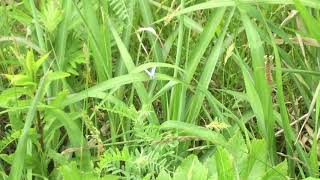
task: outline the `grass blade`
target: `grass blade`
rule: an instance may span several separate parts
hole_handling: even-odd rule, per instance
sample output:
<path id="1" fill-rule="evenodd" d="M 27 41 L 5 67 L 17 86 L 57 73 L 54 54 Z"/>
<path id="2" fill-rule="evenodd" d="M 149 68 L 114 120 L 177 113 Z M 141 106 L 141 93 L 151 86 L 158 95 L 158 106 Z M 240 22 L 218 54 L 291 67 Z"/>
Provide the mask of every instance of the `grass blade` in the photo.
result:
<path id="1" fill-rule="evenodd" d="M 164 122 L 161 126 L 162 129 L 175 129 L 179 131 L 177 132 L 184 134 L 184 135 L 195 136 L 201 139 L 206 140 L 215 144 L 220 145 L 226 146 L 226 141 L 224 137 L 220 134 L 205 128 L 188 123 L 176 121 L 169 120 L 169 121 Z"/>
<path id="2" fill-rule="evenodd" d="M 44 94 L 46 78 L 47 78 L 47 74 L 45 74 L 42 78 L 40 82 L 35 96 L 28 110 L 24 127 L 20 136 L 16 151 L 15 152 L 14 161 L 12 165 L 9 177 L 9 179 L 15 180 L 19 180 L 22 176 L 25 159 L 27 149 L 28 133 L 32 125 L 32 123 L 35 117 L 37 109 L 37 105 L 40 101 Z"/>
<path id="3" fill-rule="evenodd" d="M 265 127 L 260 127 L 264 138 L 266 138 L 267 144 L 269 149 L 269 153 L 273 166 L 277 161 L 275 146 L 275 140 L 274 131 L 275 121 L 273 115 L 273 111 L 271 95 L 271 88 L 268 83 L 265 74 L 266 70 L 264 56 L 264 51 L 260 37 L 258 33 L 257 27 L 253 24 L 247 15 L 247 10 L 240 4 L 239 9 L 241 13 L 241 19 L 245 28 L 246 33 L 249 47 L 252 58 L 253 74 L 254 82 L 254 86 L 259 96 L 261 102 L 263 114 L 263 118 L 261 117 L 260 121 L 260 125 Z M 254 107 L 254 99 L 251 99 L 251 106 Z"/>
<path id="4" fill-rule="evenodd" d="M 191 61 L 186 64 L 185 65 L 186 69 L 185 82 L 189 84 L 191 81 L 195 73 L 197 67 L 202 57 L 214 36 L 214 34 L 223 17 L 224 13 L 225 15 L 226 8 L 220 8 L 213 12 L 209 19 L 209 21 L 205 27 L 203 32 L 201 34 L 195 48 L 194 49 L 191 53 L 190 58 Z M 176 94 L 174 99 L 172 103 L 174 107 L 172 117 L 177 118 L 176 120 L 180 120 L 180 122 L 183 118 L 182 114 L 185 110 L 186 88 L 182 86 L 177 86 L 177 89 L 175 93 Z"/>
<path id="5" fill-rule="evenodd" d="M 219 38 L 217 43 L 211 52 L 207 60 L 207 62 L 201 74 L 201 76 L 197 86 L 202 88 L 206 88 L 207 89 L 211 80 L 216 65 L 220 57 L 223 52 L 223 42 L 226 35 L 229 24 L 230 23 L 234 13 L 234 8 L 230 13 L 225 25 L 223 31 L 219 36 Z M 200 111 L 205 95 L 198 90 L 197 90 L 191 100 L 190 106 L 188 107 L 188 111 L 187 122 L 198 124 L 195 122 Z"/>

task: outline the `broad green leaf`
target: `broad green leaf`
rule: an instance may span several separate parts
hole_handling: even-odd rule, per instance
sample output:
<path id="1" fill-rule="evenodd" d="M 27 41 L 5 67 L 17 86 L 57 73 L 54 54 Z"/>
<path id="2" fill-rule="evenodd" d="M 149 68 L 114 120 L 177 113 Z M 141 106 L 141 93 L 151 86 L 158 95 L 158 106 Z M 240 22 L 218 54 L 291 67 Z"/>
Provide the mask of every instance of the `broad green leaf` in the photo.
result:
<path id="1" fill-rule="evenodd" d="M 229 146 L 226 148 L 232 156 L 233 158 L 234 163 L 236 167 L 236 173 L 240 174 L 240 173 L 246 166 L 248 155 L 248 150 L 244 140 L 242 136 L 240 131 L 238 131 L 229 139 L 228 144 Z"/>
<path id="2" fill-rule="evenodd" d="M 309 177 L 307 178 L 303 179 L 305 180 L 319 180 L 319 178 Z"/>
<path id="3" fill-rule="evenodd" d="M 64 165 L 68 163 L 68 158 L 52 149 L 49 149 L 47 155 L 50 158 L 54 161 L 56 165 Z"/>
<path id="4" fill-rule="evenodd" d="M 68 94 L 69 96 L 69 92 L 66 90 L 59 92 L 55 98 L 50 102 L 50 106 L 56 107 L 59 108 L 63 108 L 62 104 L 65 100 L 67 96 Z"/>
<path id="5" fill-rule="evenodd" d="M 12 11 L 7 11 L 8 15 L 14 19 L 15 19 L 23 24 L 24 24 L 28 25 L 32 23 L 32 17 L 28 16 L 30 15 L 28 14 L 21 9 L 17 8 L 13 8 Z"/>
<path id="6" fill-rule="evenodd" d="M 243 175 L 242 173 L 242 178 L 252 180 L 261 179 L 267 170 L 267 165 L 269 164 L 267 160 L 267 149 L 266 142 L 263 140 L 254 140 L 250 146 L 248 159 L 247 163 L 247 167 L 244 170 Z"/>
<path id="7" fill-rule="evenodd" d="M 220 147 L 218 147 L 216 152 L 215 153 L 216 167 L 217 165 L 218 179 L 221 180 L 231 180 L 235 179 L 235 171 L 233 165 L 233 158 L 231 154 L 225 149 Z"/>
<path id="8" fill-rule="evenodd" d="M 49 72 L 48 75 L 48 81 L 52 81 L 62 79 L 66 77 L 70 76 L 70 74 L 65 72 L 62 72 L 56 71 L 54 72 Z"/>
<path id="9" fill-rule="evenodd" d="M 207 167 L 208 171 L 208 179 L 213 180 L 219 179 L 218 178 L 218 172 L 216 162 L 216 158 L 214 154 L 212 157 L 206 159 L 206 162 L 205 160 L 204 165 Z"/>
<path id="10" fill-rule="evenodd" d="M 26 94 L 26 92 L 28 93 L 25 87 L 11 87 L 13 88 L 8 88 L 1 92 L 0 97 L 0 107 L 4 108 L 8 108 L 12 102 L 14 102 L 19 99 L 22 95 Z"/>
<path id="11" fill-rule="evenodd" d="M 33 81 L 30 77 L 30 76 L 25 75 L 21 74 L 13 75 L 5 74 L 5 77 L 9 79 L 11 84 L 14 86 L 36 86 L 36 83 L 34 82 Z"/>
<path id="12" fill-rule="evenodd" d="M 171 180 L 172 178 L 171 177 L 166 171 L 162 170 L 159 174 L 157 178 L 155 179 L 158 180 Z"/>
<path id="13" fill-rule="evenodd" d="M 190 155 L 182 161 L 182 162 L 175 172 L 173 178 L 175 180 L 206 180 L 207 178 L 208 170 L 205 166 L 200 163 L 196 155 Z"/>
<path id="14" fill-rule="evenodd" d="M 56 72 L 49 71 L 51 72 L 48 72 L 47 82 L 45 84 L 45 92 L 48 92 L 50 85 L 53 81 L 60 80 L 65 80 L 63 79 L 67 77 L 71 75 L 70 74 L 65 72 L 55 71 Z"/>
<path id="15" fill-rule="evenodd" d="M 263 175 L 262 180 L 286 180 L 288 179 L 287 175 L 286 177 L 288 169 L 287 162 L 288 161 L 284 161 L 280 163 L 276 166 L 268 169 L 268 170 L 264 176 Z"/>
<path id="16" fill-rule="evenodd" d="M 36 73 L 40 67 L 48 58 L 50 53 L 48 53 L 42 56 L 41 57 L 40 59 L 35 62 L 34 68 L 34 72 Z"/>
<path id="17" fill-rule="evenodd" d="M 86 180 L 99 179 L 91 172 L 92 173 L 83 172 L 77 168 L 77 166 L 75 162 L 72 162 L 68 164 L 63 166 L 59 167 L 59 169 L 62 175 L 64 180 L 73 180 L 77 179 Z"/>

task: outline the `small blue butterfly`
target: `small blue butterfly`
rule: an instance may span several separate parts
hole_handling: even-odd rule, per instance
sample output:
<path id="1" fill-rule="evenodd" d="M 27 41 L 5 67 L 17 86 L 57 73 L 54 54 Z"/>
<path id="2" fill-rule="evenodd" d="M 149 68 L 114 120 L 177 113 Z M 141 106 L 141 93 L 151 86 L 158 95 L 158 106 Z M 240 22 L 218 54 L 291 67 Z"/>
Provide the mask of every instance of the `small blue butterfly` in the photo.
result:
<path id="1" fill-rule="evenodd" d="M 145 70 L 145 71 L 151 79 L 155 79 L 155 75 L 156 67 L 152 67 L 151 71 Z"/>

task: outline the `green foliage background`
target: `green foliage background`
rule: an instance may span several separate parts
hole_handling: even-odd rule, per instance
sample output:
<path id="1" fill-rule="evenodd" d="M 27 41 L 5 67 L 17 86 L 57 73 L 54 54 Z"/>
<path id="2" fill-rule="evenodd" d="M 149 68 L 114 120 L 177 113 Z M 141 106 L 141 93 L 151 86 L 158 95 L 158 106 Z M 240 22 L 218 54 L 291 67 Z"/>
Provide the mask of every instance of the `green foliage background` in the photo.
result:
<path id="1" fill-rule="evenodd" d="M 160 179 L 189 180 L 214 179 L 315 179 L 319 177 L 319 162 L 320 62 L 320 0 L 207 0 L 24 0 L 1 0 L 0 8 L 0 179 Z"/>

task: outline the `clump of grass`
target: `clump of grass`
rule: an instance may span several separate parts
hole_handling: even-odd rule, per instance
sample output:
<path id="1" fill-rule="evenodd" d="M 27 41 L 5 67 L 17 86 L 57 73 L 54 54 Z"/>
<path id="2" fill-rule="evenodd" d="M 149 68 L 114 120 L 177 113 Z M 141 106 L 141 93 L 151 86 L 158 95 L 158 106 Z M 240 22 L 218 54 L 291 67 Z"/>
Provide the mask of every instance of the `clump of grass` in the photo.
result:
<path id="1" fill-rule="evenodd" d="M 158 2 L 152 0 L 60 1 L 52 0 L 36 1 L 30 0 L 21 2 L 9 1 L 0 3 L 0 22 L 3 26 L 0 31 L 0 124 L 4 133 L 0 132 L 0 176 L 4 179 L 72 179 L 76 178 L 93 179 L 295 179 L 319 177 L 319 131 L 320 93 L 319 76 L 320 62 L 319 43 L 320 39 L 319 2 L 306 0 L 226 1 L 208 1 L 204 2 L 180 0 Z"/>

